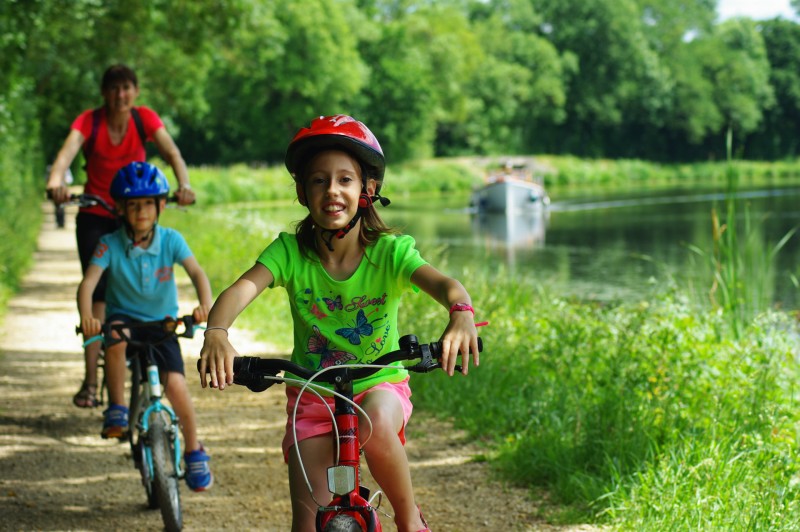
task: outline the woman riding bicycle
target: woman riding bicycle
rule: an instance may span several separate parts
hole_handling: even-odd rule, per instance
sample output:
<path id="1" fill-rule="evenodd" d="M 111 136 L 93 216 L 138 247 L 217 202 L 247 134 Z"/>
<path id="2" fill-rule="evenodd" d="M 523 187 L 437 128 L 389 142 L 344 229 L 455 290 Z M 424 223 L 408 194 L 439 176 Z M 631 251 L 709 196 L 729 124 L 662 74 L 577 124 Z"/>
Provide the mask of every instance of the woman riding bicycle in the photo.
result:
<path id="1" fill-rule="evenodd" d="M 344 115 L 315 118 L 310 127 L 301 129 L 288 146 L 285 163 L 295 181 L 298 200 L 310 213 L 298 226 L 295 235 L 283 233 L 262 252 L 255 265 L 220 295 L 211 310 L 201 356 L 201 385 L 207 386 L 205 370 L 209 368 L 211 386 L 221 390 L 233 382 L 233 358 L 238 354 L 227 338 L 227 329 L 250 302 L 267 287 L 283 286 L 289 295 L 294 331 L 293 362 L 314 369 L 349 363 L 367 363 L 398 347 L 397 313 L 402 293 L 421 289 L 451 311 L 443 337 L 442 365 L 452 376 L 458 355 L 463 354 L 463 373 L 467 373 L 469 355 L 478 365 L 478 341 L 469 294 L 461 283 L 437 271 L 419 255 L 412 237 L 399 235 L 384 224 L 374 207 L 374 201 L 389 204 L 380 194 L 386 164 L 379 142 L 364 124 Z M 355 399 L 372 419 L 372 434 L 363 449 L 371 472 L 392 506 L 398 531 L 428 530 L 414 499 L 409 467 L 404 447 L 404 430 L 412 410 L 407 371 L 397 365 L 354 383 Z M 297 441 L 314 493 L 327 493 L 326 469 L 333 464 L 332 425 L 328 409 L 309 393 L 299 397 L 297 386 L 286 386 L 288 414 L 298 400 Z M 294 531 L 314 530 L 317 506 L 307 489 L 294 446 L 292 419 L 290 415 L 283 444 L 284 458 L 288 460 Z"/>
<path id="2" fill-rule="evenodd" d="M 139 94 L 138 80 L 134 71 L 125 65 L 113 65 L 106 70 L 102 78 L 101 91 L 105 103 L 103 107 L 82 112 L 71 125 L 71 130 L 52 165 L 46 187 L 54 202 L 58 205 L 70 200 L 65 177 L 74 159 L 82 147 L 86 161 L 87 181 L 83 192 L 101 197 L 108 205 L 114 205 L 108 189 L 117 170 L 129 163 L 146 160 L 145 141 L 154 141 L 162 157 L 171 165 L 179 186 L 176 195 L 179 203 L 185 205 L 194 202 L 194 194 L 189 185 L 188 171 L 180 152 L 157 113 L 146 107 L 135 107 L 135 101 Z M 79 256 L 84 273 L 101 236 L 115 231 L 118 227 L 118 220 L 115 214 L 99 206 L 82 208 L 76 219 L 76 233 Z M 89 408 L 98 406 L 97 389 L 97 363 L 100 345 L 95 343 L 85 348 L 85 377 L 80 389 L 73 399 L 75 406 Z M 93 295 L 94 315 L 101 319 L 105 312 L 105 277 Z"/>

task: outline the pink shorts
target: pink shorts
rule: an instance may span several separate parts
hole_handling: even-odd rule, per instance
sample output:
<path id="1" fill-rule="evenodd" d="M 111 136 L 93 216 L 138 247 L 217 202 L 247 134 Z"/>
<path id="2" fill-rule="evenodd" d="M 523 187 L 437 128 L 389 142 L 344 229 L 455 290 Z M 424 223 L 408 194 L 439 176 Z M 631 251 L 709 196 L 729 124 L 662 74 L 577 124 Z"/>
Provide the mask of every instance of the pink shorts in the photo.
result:
<path id="1" fill-rule="evenodd" d="M 297 409 L 297 442 L 313 437 L 333 433 L 333 421 L 332 416 L 319 397 L 312 392 L 306 390 L 300 398 L 300 403 Z M 405 444 L 405 437 L 404 430 L 413 410 L 413 406 L 410 400 L 411 394 L 408 378 L 399 383 L 379 383 L 368 390 L 354 396 L 354 401 L 360 405 L 368 393 L 377 390 L 387 390 L 392 392 L 398 399 L 402 407 L 404 420 L 403 426 L 398 434 L 401 443 Z M 285 434 L 282 444 L 284 459 L 288 463 L 288 454 L 290 447 L 294 445 L 292 416 L 300 387 L 286 386 L 287 404 L 286 411 L 288 415 Z M 334 397 L 324 397 L 332 412 L 334 410 Z"/>

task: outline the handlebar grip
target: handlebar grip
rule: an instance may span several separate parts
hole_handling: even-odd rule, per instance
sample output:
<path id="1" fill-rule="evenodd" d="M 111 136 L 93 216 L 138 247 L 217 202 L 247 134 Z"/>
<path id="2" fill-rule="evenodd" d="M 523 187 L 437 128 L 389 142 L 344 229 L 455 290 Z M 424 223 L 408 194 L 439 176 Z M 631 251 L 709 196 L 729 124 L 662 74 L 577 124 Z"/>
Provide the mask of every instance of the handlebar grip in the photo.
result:
<path id="1" fill-rule="evenodd" d="M 275 380 L 269 380 L 250 370 L 249 365 L 259 359 L 253 357 L 235 357 L 233 361 L 234 379 L 234 384 L 246 386 L 250 391 L 257 392 L 263 392 L 274 384 Z M 201 365 L 201 360 L 197 360 L 197 369 L 200 373 Z M 206 374 L 210 374 L 210 369 L 206 367 Z"/>

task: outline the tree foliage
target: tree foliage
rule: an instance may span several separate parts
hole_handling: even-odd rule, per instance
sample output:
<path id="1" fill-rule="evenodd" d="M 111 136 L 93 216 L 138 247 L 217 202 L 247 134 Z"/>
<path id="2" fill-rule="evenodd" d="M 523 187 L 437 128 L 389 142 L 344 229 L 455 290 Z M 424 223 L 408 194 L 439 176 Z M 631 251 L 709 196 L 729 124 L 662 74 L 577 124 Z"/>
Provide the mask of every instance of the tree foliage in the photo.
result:
<path id="1" fill-rule="evenodd" d="M 13 135 L 32 140 L 44 159 L 53 158 L 73 118 L 81 111 L 100 104 L 99 77 L 109 64 L 123 61 L 138 71 L 142 91 L 141 102 L 159 111 L 190 164 L 248 162 L 278 163 L 293 132 L 319 114 L 351 113 L 373 127 L 392 161 L 435 155 L 552 152 L 589 156 L 646 158 L 677 161 L 724 157 L 722 138 L 728 126 L 734 128 L 744 156 L 778 158 L 798 155 L 798 56 L 800 33 L 796 21 L 715 20 L 715 0 L 274 0 L 154 0 L 146 3 L 117 0 L 9 0 L 0 7 L 0 112 Z"/>

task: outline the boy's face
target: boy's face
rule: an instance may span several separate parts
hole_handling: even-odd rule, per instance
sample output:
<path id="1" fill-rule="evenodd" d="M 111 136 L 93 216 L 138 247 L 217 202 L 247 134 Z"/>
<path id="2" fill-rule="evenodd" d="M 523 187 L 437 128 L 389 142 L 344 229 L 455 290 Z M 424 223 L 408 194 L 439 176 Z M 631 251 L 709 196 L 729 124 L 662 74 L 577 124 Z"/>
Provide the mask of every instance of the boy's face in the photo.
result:
<path id="1" fill-rule="evenodd" d="M 149 232 L 158 220 L 158 213 L 165 207 L 166 201 L 162 198 L 147 197 L 128 199 L 119 205 L 120 213 L 127 221 L 135 232 L 142 234 Z M 156 208 L 160 202 L 160 209 Z"/>
<path id="2" fill-rule="evenodd" d="M 358 161 L 345 152 L 334 150 L 320 152 L 314 157 L 308 167 L 307 172 L 302 184 L 298 183 L 297 192 L 301 203 L 307 206 L 312 217 L 317 225 L 325 229 L 334 230 L 342 228 L 355 216 L 362 187 L 361 168 Z M 370 179 L 366 185 L 370 194 L 374 194 L 375 182 Z"/>

